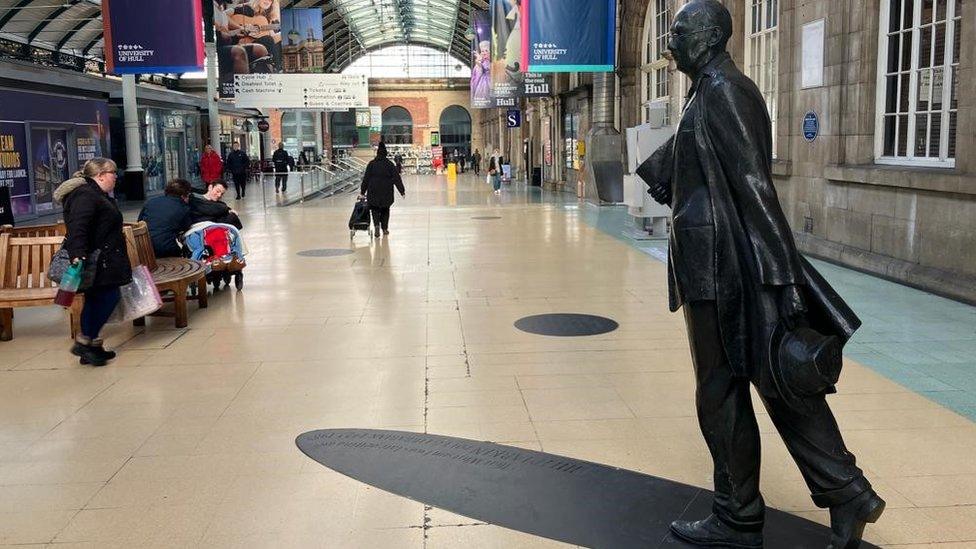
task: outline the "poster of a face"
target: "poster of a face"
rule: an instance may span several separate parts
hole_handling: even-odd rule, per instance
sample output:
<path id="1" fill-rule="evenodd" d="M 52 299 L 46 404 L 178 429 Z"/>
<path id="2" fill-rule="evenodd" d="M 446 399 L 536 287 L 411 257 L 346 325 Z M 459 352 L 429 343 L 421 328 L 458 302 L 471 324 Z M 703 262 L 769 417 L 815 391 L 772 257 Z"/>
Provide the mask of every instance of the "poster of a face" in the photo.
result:
<path id="1" fill-rule="evenodd" d="M 220 78 L 220 96 L 225 99 L 234 97 L 234 75 L 239 74 L 264 73 L 278 73 L 282 71 L 283 64 L 282 49 L 282 18 L 279 0 L 214 0 L 214 21 L 217 46 Z"/>
<path id="2" fill-rule="evenodd" d="M 282 9 L 281 34 L 283 39 L 282 56 L 283 64 L 282 69 L 284 73 L 325 73 L 325 45 L 323 41 L 322 10 L 316 9 Z"/>
<path id="3" fill-rule="evenodd" d="M 471 24 L 475 34 L 472 40 L 471 106 L 477 109 L 492 108 L 491 94 L 492 90 L 491 73 L 492 58 L 491 53 L 491 24 L 488 11 L 478 10 L 471 13 Z"/>
<path id="4" fill-rule="evenodd" d="M 492 32 L 492 63 L 491 67 L 493 103 L 495 107 L 515 107 L 520 93 L 522 76 L 520 72 L 521 54 L 520 0 L 491 0 Z"/>

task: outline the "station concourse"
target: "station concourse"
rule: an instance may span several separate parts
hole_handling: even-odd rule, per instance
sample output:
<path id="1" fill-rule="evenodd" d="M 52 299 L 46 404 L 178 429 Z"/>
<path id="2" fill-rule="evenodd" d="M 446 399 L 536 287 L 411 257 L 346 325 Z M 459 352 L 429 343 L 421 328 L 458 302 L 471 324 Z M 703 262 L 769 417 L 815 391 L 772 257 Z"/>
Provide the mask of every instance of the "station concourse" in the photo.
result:
<path id="1" fill-rule="evenodd" d="M 722 4 L 732 19 L 727 57 L 753 82 L 770 118 L 768 173 L 792 243 L 862 321 L 845 346 L 837 391 L 826 396 L 846 445 L 887 507 L 863 532 L 862 548 L 976 549 L 976 154 L 976 92 L 963 84 L 976 66 L 976 5 L 970 0 L 867 1 L 683 0 L 179 0 L 168 14 L 172 58 L 155 58 L 154 7 L 135 0 L 0 0 L 0 395 L 0 548 L 401 548 L 694 547 L 676 538 L 670 522 L 709 516 L 717 474 L 699 425 L 695 363 L 684 313 L 669 310 L 670 209 L 652 201 L 659 175 L 638 176 L 638 167 L 680 128 L 698 87 L 680 71 L 672 52 L 698 35 L 675 24 L 687 4 Z M 46 274 L 73 221 L 64 185 L 100 190 L 122 217 L 126 260 L 161 289 L 157 315 L 106 324 L 99 335 L 117 355 L 96 366 L 73 354 L 91 321 L 57 305 Z M 754 387 L 751 394 L 762 443 L 760 473 L 767 549 L 825 547 L 831 535 L 829 510 L 819 507 Z M 405 189 L 389 209 L 389 232 L 350 220 L 373 162 L 393 162 Z M 144 211 L 165 202 L 203 224 L 179 228 L 185 258 L 156 254 L 159 227 Z"/>

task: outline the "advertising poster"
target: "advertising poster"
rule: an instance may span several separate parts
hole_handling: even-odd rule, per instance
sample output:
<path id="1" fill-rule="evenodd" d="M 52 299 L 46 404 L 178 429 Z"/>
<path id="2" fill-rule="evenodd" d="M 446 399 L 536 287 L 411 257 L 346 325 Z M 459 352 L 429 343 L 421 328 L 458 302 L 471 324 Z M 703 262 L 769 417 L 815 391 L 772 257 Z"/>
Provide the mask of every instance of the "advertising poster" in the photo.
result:
<path id="1" fill-rule="evenodd" d="M 0 122 L 0 187 L 6 188 L 9 193 L 13 215 L 22 215 L 29 214 L 31 210 L 31 202 L 25 127 L 23 123 Z"/>
<path id="2" fill-rule="evenodd" d="M 204 67 L 204 52 L 202 22 L 202 4 L 197 0 L 172 0 L 165 2 L 148 2 L 144 0 L 103 0 L 101 4 L 106 68 L 107 72 L 118 74 L 152 74 L 179 73 L 199 71 Z"/>
<path id="3" fill-rule="evenodd" d="M 610 72 L 614 70 L 615 60 L 614 53 L 616 5 L 615 0 L 520 0 L 523 23 L 521 47 L 521 69 L 527 72 Z"/>
<path id="4" fill-rule="evenodd" d="M 491 51 L 491 24 L 488 11 L 482 10 L 472 11 L 471 18 L 471 23 L 475 33 L 471 46 L 472 52 L 471 99 L 471 107 L 477 109 L 492 108 L 491 92 L 492 88 L 491 75 L 492 56 Z"/>
<path id="5" fill-rule="evenodd" d="M 281 10 L 281 34 L 283 42 L 282 51 L 282 69 L 284 73 L 325 73 L 325 46 L 323 39 L 322 9 L 304 9 L 292 8 Z"/>
<path id="6" fill-rule="evenodd" d="M 520 71 L 521 53 L 520 0 L 491 0 L 490 9 L 492 24 L 492 62 L 491 67 L 493 107 L 516 107 L 521 92 L 522 76 Z"/>
<path id="7" fill-rule="evenodd" d="M 280 73 L 283 67 L 281 30 L 282 20 L 279 0 L 214 0 L 214 20 L 219 69 L 219 90 L 221 98 L 234 98 L 234 75 Z"/>

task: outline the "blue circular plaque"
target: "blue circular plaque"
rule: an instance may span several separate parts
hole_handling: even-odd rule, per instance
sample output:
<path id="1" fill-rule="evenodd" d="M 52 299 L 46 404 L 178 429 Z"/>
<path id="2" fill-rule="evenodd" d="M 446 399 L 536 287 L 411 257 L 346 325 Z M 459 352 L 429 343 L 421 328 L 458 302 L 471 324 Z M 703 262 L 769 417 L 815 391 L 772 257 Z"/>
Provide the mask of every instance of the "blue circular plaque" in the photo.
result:
<path id="1" fill-rule="evenodd" d="M 814 111 L 810 111 L 805 114 L 803 121 L 802 130 L 804 138 L 809 142 L 813 142 L 818 137 L 820 129 L 820 124 L 818 115 Z"/>

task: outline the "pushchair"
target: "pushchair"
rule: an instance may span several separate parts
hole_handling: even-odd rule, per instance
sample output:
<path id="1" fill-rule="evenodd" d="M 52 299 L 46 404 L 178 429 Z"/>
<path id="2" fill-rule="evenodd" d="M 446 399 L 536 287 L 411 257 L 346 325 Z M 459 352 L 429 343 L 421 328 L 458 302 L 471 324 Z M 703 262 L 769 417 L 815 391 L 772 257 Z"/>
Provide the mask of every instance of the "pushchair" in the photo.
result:
<path id="1" fill-rule="evenodd" d="M 222 281 L 228 288 L 233 277 L 235 286 L 238 291 L 242 290 L 244 284 L 243 270 L 246 266 L 245 256 L 247 252 L 243 241 L 237 228 L 231 225 L 204 222 L 193 225 L 184 235 L 185 243 L 191 254 L 191 259 L 203 261 L 211 267 L 206 277 L 208 283 L 213 284 L 215 292 L 219 290 Z"/>

